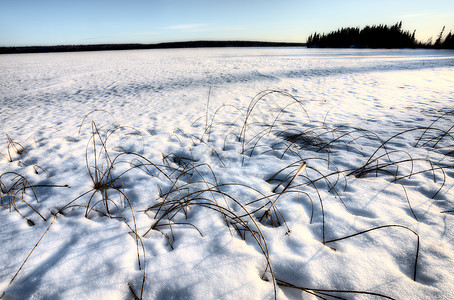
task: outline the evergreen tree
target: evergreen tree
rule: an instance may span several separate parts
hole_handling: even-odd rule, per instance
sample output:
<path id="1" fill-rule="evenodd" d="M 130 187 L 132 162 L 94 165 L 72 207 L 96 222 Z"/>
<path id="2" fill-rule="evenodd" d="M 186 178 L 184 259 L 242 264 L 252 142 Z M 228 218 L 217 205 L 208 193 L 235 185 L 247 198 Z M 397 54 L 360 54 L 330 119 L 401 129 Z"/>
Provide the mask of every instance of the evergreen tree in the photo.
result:
<path id="1" fill-rule="evenodd" d="M 440 48 L 449 49 L 454 49 L 454 36 L 451 31 L 450 31 L 444 40 L 442 44 L 441 42 Z"/>
<path id="2" fill-rule="evenodd" d="M 445 26 L 444 25 L 434 45 L 435 48 L 441 48 L 442 44 L 442 40 L 444 31 L 445 30 Z"/>
<path id="3" fill-rule="evenodd" d="M 368 48 L 413 48 L 418 46 L 415 37 L 415 30 L 412 34 L 408 31 L 402 30 L 402 21 L 401 21 L 392 26 L 383 25 L 367 26 L 362 29 L 356 27 L 342 28 L 327 34 L 319 34 L 315 33 L 307 38 L 307 47 L 320 47 L 347 48 L 351 47 Z"/>

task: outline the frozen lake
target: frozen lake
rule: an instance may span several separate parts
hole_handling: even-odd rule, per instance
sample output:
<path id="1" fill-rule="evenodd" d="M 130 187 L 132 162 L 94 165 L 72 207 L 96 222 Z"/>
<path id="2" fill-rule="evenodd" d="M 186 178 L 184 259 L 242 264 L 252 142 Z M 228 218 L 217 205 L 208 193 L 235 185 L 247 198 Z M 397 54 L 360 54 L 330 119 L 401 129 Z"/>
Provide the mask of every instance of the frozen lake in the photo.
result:
<path id="1" fill-rule="evenodd" d="M 454 286 L 454 51 L 432 50 L 315 49 L 297 48 L 217 48 L 209 49 L 188 49 L 0 55 L 0 198 L 0 262 L 0 295 L 5 291 L 5 298 L 122 299 L 135 297 L 149 299 L 313 299 L 330 295 L 346 298 L 453 299 Z M 36 242 L 40 243 L 27 259 Z"/>
<path id="2" fill-rule="evenodd" d="M 173 114 L 184 114 L 187 119 L 196 118 L 207 97 L 209 87 L 212 87 L 214 107 L 227 103 L 247 101 L 260 91 L 270 88 L 287 91 L 302 99 L 309 100 L 338 100 L 352 105 L 359 100 L 370 100 L 385 95 L 388 103 L 403 103 L 428 99 L 435 102 L 434 93 L 441 102 L 444 97 L 450 97 L 452 89 L 446 81 L 452 79 L 452 74 L 444 75 L 442 71 L 453 67 L 454 51 L 424 50 L 347 50 L 291 48 L 256 48 L 252 49 L 201 49 L 157 50 L 9 55 L 0 55 L 0 77 L 2 130 L 17 126 L 15 113 L 20 112 L 22 122 L 21 129 L 38 120 L 50 125 L 68 120 L 68 115 L 82 116 L 94 108 L 102 108 L 116 113 L 116 117 L 122 119 L 132 115 L 168 119 Z"/>

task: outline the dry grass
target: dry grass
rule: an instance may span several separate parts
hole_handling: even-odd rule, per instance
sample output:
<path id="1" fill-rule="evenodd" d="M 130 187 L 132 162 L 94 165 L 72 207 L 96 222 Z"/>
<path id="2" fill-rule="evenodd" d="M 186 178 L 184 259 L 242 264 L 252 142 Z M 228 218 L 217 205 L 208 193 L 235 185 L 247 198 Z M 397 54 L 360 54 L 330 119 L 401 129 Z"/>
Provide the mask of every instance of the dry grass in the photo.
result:
<path id="1" fill-rule="evenodd" d="M 435 127 L 436 123 L 453 112 L 444 113 L 429 126 L 405 130 L 383 140 L 374 132 L 357 127 L 326 127 L 326 119 L 321 123 L 312 121 L 302 102 L 286 92 L 271 90 L 262 91 L 252 99 L 244 114 L 238 107 L 223 106 L 214 111 L 210 121 L 209 112 L 210 90 L 207 102 L 203 130 L 199 136 L 184 133 L 181 129 L 175 131 L 173 136 L 180 141 L 190 141 L 191 147 L 204 147 L 214 157 L 218 168 L 214 168 L 199 158 L 195 158 L 190 148 L 164 154 L 162 164 L 154 162 L 143 154 L 145 136 L 139 130 L 120 125 L 112 115 L 102 110 L 93 111 L 84 117 L 80 125 L 79 134 L 89 116 L 95 113 L 112 118 L 114 125 L 100 127 L 92 120 L 85 153 L 86 168 L 91 188 L 59 208 L 48 228 L 12 279 L 12 283 L 34 250 L 60 214 L 67 210 L 83 208 L 85 218 L 95 215 L 117 219 L 125 223 L 134 237 L 136 246 L 138 265 L 143 274 L 140 293 L 136 293 L 132 283 L 127 284 L 134 298 L 143 300 L 146 281 L 147 260 L 143 240 L 153 230 L 161 233 L 173 250 L 175 241 L 174 228 L 179 227 L 197 231 L 202 238 L 204 234 L 189 218 L 189 210 L 208 210 L 218 215 L 232 235 L 253 243 L 262 254 L 266 263 L 261 278 L 272 283 L 275 297 L 279 286 L 296 289 L 323 299 L 327 297 L 339 298 L 359 294 L 393 299 L 389 296 L 370 292 L 300 287 L 275 277 L 266 235 L 262 231 L 263 226 L 272 227 L 286 226 L 286 234 L 291 234 L 291 229 L 279 207 L 291 198 L 311 202 L 310 224 L 314 218 L 314 199 L 318 199 L 322 226 L 320 241 L 324 245 L 345 240 L 377 230 L 400 228 L 417 235 L 416 253 L 414 263 L 413 280 L 417 281 L 417 272 L 420 241 L 418 233 L 409 227 L 397 224 L 379 226 L 339 238 L 326 240 L 325 211 L 331 209 L 324 204 L 324 197 L 333 196 L 351 213 L 341 196 L 350 183 L 350 178 L 379 177 L 402 187 L 402 194 L 413 217 L 418 220 L 407 191 L 406 182 L 416 175 L 430 173 L 440 188 L 433 193 L 432 200 L 439 195 L 447 180 L 446 170 L 452 170 L 451 158 L 454 139 L 452 127 L 447 130 Z M 220 181 L 215 171 L 229 168 L 223 154 L 228 142 L 239 145 L 238 159 L 245 168 L 245 160 L 271 154 L 281 160 L 288 159 L 291 163 L 272 174 L 265 174 L 272 193 L 265 192 L 244 183 Z M 167 183 L 165 191 L 159 185 L 159 197 L 148 209 L 139 213 L 154 214 L 154 221 L 145 233 L 138 233 L 134 205 L 127 196 L 123 177 L 132 170 L 141 170 L 152 179 L 160 175 Z M 29 222 L 34 223 L 19 210 L 15 202 L 22 201 L 45 221 L 44 217 L 25 199 L 27 189 L 36 202 L 35 186 L 19 173 L 9 172 L 0 175 L 1 205 L 5 208 L 14 209 Z M 392 143 L 416 132 L 422 133 L 413 146 L 443 155 L 447 162 L 433 160 L 426 157 L 415 157 L 410 153 L 397 149 L 392 149 Z M 291 101 L 272 113 L 261 112 L 269 117 L 272 122 L 267 123 L 254 116 L 262 103 L 266 103 L 267 97 L 275 95 L 286 97 Z M 364 157 L 364 163 L 352 168 L 340 168 L 332 156 L 342 151 L 352 151 Z M 108 144 L 112 136 L 119 134 L 138 139 L 143 151 L 131 151 L 121 146 L 110 148 Z M 8 136 L 7 154 L 3 156 L 10 162 L 26 153 L 35 171 L 27 150 Z M 302 110 L 308 123 L 282 120 L 291 106 Z M 242 119 L 239 123 L 220 122 L 215 120 L 223 110 L 230 110 L 238 113 Z M 212 140 L 213 134 L 219 139 L 219 130 L 224 130 L 224 146 L 220 150 Z M 244 195 L 255 195 L 250 199 L 239 199 L 229 192 L 229 188 L 245 191 Z M 128 168 L 120 172 L 115 171 L 120 164 L 129 164 Z M 326 169 L 313 167 L 326 164 Z M 453 212 L 449 208 L 442 213 Z"/>

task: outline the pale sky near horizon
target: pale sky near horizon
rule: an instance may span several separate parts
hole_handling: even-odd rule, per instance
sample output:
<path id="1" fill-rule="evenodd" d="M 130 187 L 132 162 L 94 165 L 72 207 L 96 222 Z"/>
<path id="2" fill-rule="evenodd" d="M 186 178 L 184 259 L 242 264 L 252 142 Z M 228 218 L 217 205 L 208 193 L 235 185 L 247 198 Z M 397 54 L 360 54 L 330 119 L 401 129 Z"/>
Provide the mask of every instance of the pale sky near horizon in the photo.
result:
<path id="1" fill-rule="evenodd" d="M 446 33 L 454 30 L 454 1 L 450 0 L 397 0 L 369 1 L 345 0 L 341 1 L 329 0 L 322 1 L 308 0 L 231 0 L 227 1 L 211 0 L 83 0 L 74 1 L 54 0 L 0 0 L 0 46 L 62 45 L 67 44 L 136 43 L 152 43 L 197 40 L 244 40 L 290 42 L 305 42 L 308 36 L 314 32 L 328 32 L 343 27 L 359 27 L 382 24 L 392 25 L 402 20 L 404 30 L 416 31 L 416 39 L 425 42 L 431 37 L 435 38 L 446 24 Z"/>

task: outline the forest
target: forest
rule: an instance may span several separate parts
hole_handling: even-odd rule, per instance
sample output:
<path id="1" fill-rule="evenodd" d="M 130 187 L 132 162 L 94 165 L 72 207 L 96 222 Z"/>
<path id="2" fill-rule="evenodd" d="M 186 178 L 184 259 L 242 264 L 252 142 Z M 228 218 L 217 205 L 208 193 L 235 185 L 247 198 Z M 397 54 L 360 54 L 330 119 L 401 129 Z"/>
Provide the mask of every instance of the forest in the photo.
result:
<path id="1" fill-rule="evenodd" d="M 104 44 L 82 45 L 67 45 L 45 46 L 4 47 L 0 47 L 0 54 L 32 53 L 63 52 L 97 51 L 131 50 L 148 49 L 165 49 L 188 48 L 199 48 L 222 47 L 300 47 L 306 44 L 302 43 L 266 42 L 254 41 L 189 41 L 185 42 L 173 42 L 153 44 Z"/>
<path id="2" fill-rule="evenodd" d="M 451 31 L 444 37 L 445 26 L 441 31 L 434 43 L 431 39 L 425 43 L 417 41 L 415 37 L 416 31 L 410 32 L 402 29 L 402 21 L 391 26 L 385 25 L 379 25 L 367 26 L 362 29 L 358 27 L 349 27 L 336 30 L 326 34 L 315 33 L 309 36 L 306 43 L 308 48 L 425 48 L 448 49 L 454 49 L 454 36 Z"/>
<path id="3" fill-rule="evenodd" d="M 343 28 L 327 33 L 328 34 L 315 32 L 308 37 L 306 43 L 263 42 L 257 41 L 197 41 L 175 42 L 152 44 L 104 44 L 82 45 L 27 46 L 0 47 L 0 54 L 31 53 L 60 52 L 99 51 L 126 50 L 148 49 L 187 48 L 233 47 L 293 47 L 324 48 L 422 48 L 449 49 L 454 49 L 454 35 L 451 31 L 446 35 L 444 26 L 433 43 L 432 39 L 425 42 L 417 41 L 415 37 L 416 31 L 410 32 L 402 29 L 402 21 L 391 26 L 387 25 L 379 25 L 367 26 L 362 29 L 358 27 L 349 27 Z"/>

